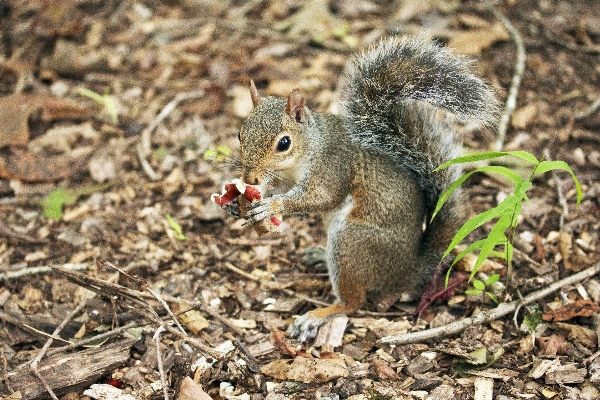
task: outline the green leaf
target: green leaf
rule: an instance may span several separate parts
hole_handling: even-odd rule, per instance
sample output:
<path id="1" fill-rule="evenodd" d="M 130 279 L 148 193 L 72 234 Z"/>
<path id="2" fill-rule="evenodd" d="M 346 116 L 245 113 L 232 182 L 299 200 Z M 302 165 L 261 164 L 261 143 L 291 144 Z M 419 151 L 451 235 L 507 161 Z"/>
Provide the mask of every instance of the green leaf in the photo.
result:
<path id="1" fill-rule="evenodd" d="M 103 96 L 89 89 L 81 87 L 77 89 L 77 93 L 81 95 L 89 98 L 95 101 L 99 104 L 104 105 L 104 100 Z"/>
<path id="2" fill-rule="evenodd" d="M 513 210 L 515 205 L 520 199 L 513 196 L 509 196 L 497 206 L 491 209 L 476 215 L 463 224 L 454 237 L 441 259 L 445 259 L 450 252 L 464 239 L 473 231 L 485 223 L 506 213 L 507 210 Z"/>
<path id="3" fill-rule="evenodd" d="M 483 166 L 467 173 L 463 175 L 450 185 L 440 196 L 436 205 L 436 207 L 431 218 L 432 220 L 442 207 L 443 205 L 456 189 L 473 174 L 482 172 L 489 173 L 494 173 L 502 175 L 513 181 L 517 184 L 522 183 L 523 179 L 517 174 L 505 167 L 499 166 Z"/>
<path id="4" fill-rule="evenodd" d="M 488 257 L 494 248 L 500 241 L 505 240 L 504 232 L 510 227 L 511 217 L 509 214 L 503 214 L 498 220 L 488 235 L 484 242 L 470 276 L 470 279 L 472 279 L 485 259 Z"/>
<path id="5" fill-rule="evenodd" d="M 225 156 L 231 156 L 232 154 L 231 149 L 230 151 L 229 147 L 222 145 L 218 145 L 216 149 L 216 152 Z"/>
<path id="6" fill-rule="evenodd" d="M 482 290 L 472 289 L 467 289 L 466 291 L 465 289 L 465 294 L 470 295 L 478 295 L 482 293 L 483 292 Z"/>
<path id="7" fill-rule="evenodd" d="M 484 160 L 497 158 L 509 155 L 517 157 L 529 162 L 532 164 L 539 164 L 537 158 L 530 153 L 523 151 L 507 151 L 503 152 L 487 152 L 464 156 L 453 159 L 449 161 L 433 170 L 436 171 L 446 168 L 452 165 L 472 162 Z"/>
<path id="8" fill-rule="evenodd" d="M 491 293 L 489 292 L 485 292 L 485 293 L 495 304 L 499 304 L 499 300 Z"/>
<path id="9" fill-rule="evenodd" d="M 183 241 L 184 241 L 188 239 L 183 235 L 181 226 L 169 215 L 171 214 L 166 214 L 166 218 L 169 225 L 174 232 L 178 240 Z"/>
<path id="10" fill-rule="evenodd" d="M 78 196 L 74 192 L 67 189 L 61 188 L 57 188 L 47 196 L 42 202 L 43 209 L 44 211 L 44 215 L 49 218 L 57 221 L 62 219 L 63 213 L 63 209 L 64 205 L 73 204 L 76 200 Z"/>
<path id="11" fill-rule="evenodd" d="M 485 290 L 486 286 L 481 280 L 475 279 L 472 282 L 473 287 L 478 290 L 481 291 Z"/>
<path id="12" fill-rule="evenodd" d="M 575 184 L 577 192 L 577 204 L 579 204 L 582 199 L 582 190 L 579 182 L 571 168 L 563 161 L 557 160 L 559 161 L 542 161 L 536 168 L 535 172 L 541 174 L 553 170 L 562 170 L 570 173 Z"/>
<path id="13" fill-rule="evenodd" d="M 491 285 L 495 283 L 499 280 L 500 276 L 500 274 L 492 274 L 486 279 L 485 284 L 487 286 Z"/>
<path id="14" fill-rule="evenodd" d="M 217 156 L 218 154 L 216 150 L 212 149 L 208 149 L 203 152 L 203 156 L 204 160 L 214 160 Z"/>

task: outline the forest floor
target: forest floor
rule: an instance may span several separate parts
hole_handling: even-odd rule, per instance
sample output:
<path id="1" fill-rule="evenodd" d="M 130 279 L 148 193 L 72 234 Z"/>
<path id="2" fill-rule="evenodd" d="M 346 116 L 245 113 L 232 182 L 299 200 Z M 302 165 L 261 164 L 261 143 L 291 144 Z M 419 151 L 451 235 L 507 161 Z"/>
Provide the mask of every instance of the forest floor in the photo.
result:
<path id="1" fill-rule="evenodd" d="M 296 86 L 304 91 L 311 110 L 336 112 L 343 66 L 353 53 L 387 34 L 412 34 L 425 30 L 442 43 L 474 59 L 473 69 L 491 84 L 504 103 L 515 71 L 515 42 L 492 13 L 480 1 L 327 1 L 93 0 L 0 0 L 0 341 L 3 373 L 0 396 L 32 399 L 51 398 L 45 384 L 63 399 L 104 398 L 99 392 L 113 389 L 112 398 L 164 398 L 164 387 L 171 398 L 284 399 L 595 399 L 600 397 L 600 361 L 598 352 L 600 281 L 597 276 L 572 281 L 492 321 L 471 325 L 452 335 L 403 344 L 383 343 L 380 338 L 422 331 L 497 309 L 486 295 L 465 295 L 470 286 L 463 281 L 447 300 L 436 302 L 418 319 L 414 303 L 397 303 L 384 313 L 368 302 L 354 315 L 332 321 L 317 342 L 300 343 L 284 335 L 293 317 L 335 300 L 323 264 L 310 264 L 310 250 L 325 243 L 321 217 L 311 214 L 285 217 L 282 232 L 258 236 L 251 227 L 229 216 L 209 199 L 224 183 L 240 176 L 229 161 L 239 154 L 238 129 L 252 107 L 248 87 L 253 78 L 261 94 L 285 96 Z M 502 259 L 481 272 L 501 275 L 500 283 L 486 288 L 506 303 L 534 294 L 565 278 L 595 266 L 600 258 L 600 112 L 589 109 L 600 97 L 600 1 L 558 1 L 498 1 L 497 8 L 520 33 L 526 50 L 525 70 L 503 149 L 527 151 L 540 158 L 566 161 L 584 189 L 582 202 L 576 207 L 577 192 L 570 174 L 559 172 L 535 176 L 516 233 L 512 281 L 507 285 L 507 269 Z M 495 175 L 475 175 L 465 184 L 470 215 L 492 208 L 513 191 L 510 185 Z M 464 126 L 465 152 L 488 151 L 496 140 L 495 130 Z M 528 175 L 531 168 L 506 158 L 501 163 Z M 181 328 L 170 320 L 166 309 L 179 314 Z M 471 240 L 483 237 L 492 227 L 488 223 Z M 39 352 L 52 336 L 51 347 Z"/>

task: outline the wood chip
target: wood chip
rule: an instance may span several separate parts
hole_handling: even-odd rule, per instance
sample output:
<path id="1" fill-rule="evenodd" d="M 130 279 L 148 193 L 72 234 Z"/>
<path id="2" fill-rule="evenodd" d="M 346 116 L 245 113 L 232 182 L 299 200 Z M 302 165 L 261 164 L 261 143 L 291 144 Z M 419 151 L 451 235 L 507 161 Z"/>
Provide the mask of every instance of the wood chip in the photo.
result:
<path id="1" fill-rule="evenodd" d="M 475 391 L 474 398 L 476 400 L 493 400 L 493 385 L 494 383 L 492 379 L 488 378 L 479 377 L 475 379 L 474 384 Z"/>
<path id="2" fill-rule="evenodd" d="M 318 333 L 315 339 L 314 346 L 322 346 L 326 344 L 330 345 L 333 348 L 341 346 L 344 333 L 349 319 L 344 315 L 340 315 L 326 321 L 319 329 Z"/>

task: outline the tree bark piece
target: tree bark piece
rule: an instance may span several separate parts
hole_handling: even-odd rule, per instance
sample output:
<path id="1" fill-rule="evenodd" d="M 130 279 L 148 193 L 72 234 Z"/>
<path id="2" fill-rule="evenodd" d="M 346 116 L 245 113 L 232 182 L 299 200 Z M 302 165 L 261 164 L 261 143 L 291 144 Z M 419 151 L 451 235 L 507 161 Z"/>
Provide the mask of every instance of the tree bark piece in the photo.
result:
<path id="1" fill-rule="evenodd" d="M 38 366 L 38 370 L 58 396 L 71 392 L 84 389 L 103 375 L 124 364 L 129 360 L 130 348 L 136 339 L 125 339 L 96 348 L 92 348 L 69 354 L 59 354 L 42 360 Z M 47 398 L 48 394 L 40 381 L 31 371 L 28 365 L 12 371 L 7 374 L 7 380 L 12 390 L 21 392 L 22 397 L 28 399 L 38 399 Z"/>

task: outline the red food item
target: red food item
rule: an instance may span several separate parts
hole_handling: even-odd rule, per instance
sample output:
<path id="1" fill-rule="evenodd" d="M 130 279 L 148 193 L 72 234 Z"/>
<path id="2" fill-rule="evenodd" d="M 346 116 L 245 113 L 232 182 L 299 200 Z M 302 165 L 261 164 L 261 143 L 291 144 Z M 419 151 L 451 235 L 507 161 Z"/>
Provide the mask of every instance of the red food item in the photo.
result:
<path id="1" fill-rule="evenodd" d="M 219 205 L 222 206 L 230 203 L 241 194 L 237 188 L 235 183 L 225 184 L 225 192 L 222 196 L 217 195 L 213 195 L 213 201 Z"/>
<path id="2" fill-rule="evenodd" d="M 282 222 L 282 220 L 281 220 L 275 216 L 272 216 L 270 219 L 270 221 L 273 225 L 278 226 L 280 226 Z"/>
<path id="3" fill-rule="evenodd" d="M 116 388 L 121 388 L 123 387 L 123 383 L 121 380 L 117 379 L 110 378 L 109 380 L 108 378 L 108 384 Z"/>
<path id="4" fill-rule="evenodd" d="M 261 195 L 260 191 L 256 188 L 250 186 L 246 186 L 244 196 L 250 202 L 259 200 L 261 199 Z"/>

